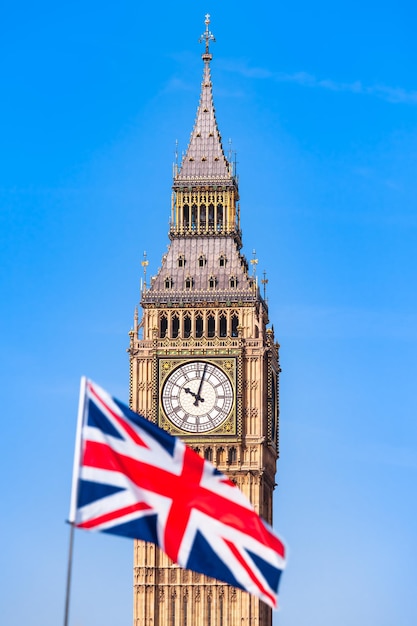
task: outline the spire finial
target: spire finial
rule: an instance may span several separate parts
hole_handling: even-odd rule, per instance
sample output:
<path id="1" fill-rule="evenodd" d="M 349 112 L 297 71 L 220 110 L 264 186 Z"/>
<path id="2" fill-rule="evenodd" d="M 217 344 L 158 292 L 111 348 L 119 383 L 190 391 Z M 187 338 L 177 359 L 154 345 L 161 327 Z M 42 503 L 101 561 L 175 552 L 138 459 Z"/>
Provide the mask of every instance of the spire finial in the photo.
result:
<path id="1" fill-rule="evenodd" d="M 205 21 L 206 27 L 205 31 L 201 36 L 199 40 L 199 44 L 205 41 L 205 52 L 202 56 L 203 60 L 207 61 L 211 60 L 212 56 L 209 50 L 209 42 L 211 41 L 216 42 L 215 37 L 209 29 L 210 19 L 210 15 L 207 13 L 205 16 Z"/>

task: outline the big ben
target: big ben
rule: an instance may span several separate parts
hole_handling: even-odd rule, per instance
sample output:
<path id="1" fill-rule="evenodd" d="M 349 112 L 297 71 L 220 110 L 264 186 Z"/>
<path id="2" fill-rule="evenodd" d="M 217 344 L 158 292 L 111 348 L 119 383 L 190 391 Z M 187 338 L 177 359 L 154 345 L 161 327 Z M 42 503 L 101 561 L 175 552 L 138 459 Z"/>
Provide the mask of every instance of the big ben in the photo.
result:
<path id="1" fill-rule="evenodd" d="M 196 118 L 188 146 L 181 163 L 174 171 L 168 248 L 157 274 L 143 284 L 141 295 L 141 318 L 137 313 L 130 337 L 130 403 L 132 408 L 185 442 L 230 477 L 250 500 L 258 513 L 272 524 L 272 504 L 278 453 L 278 416 L 279 346 L 269 325 L 267 302 L 261 295 L 255 275 L 242 252 L 238 182 L 234 165 L 225 156 L 215 114 L 211 76 L 211 44 L 214 40 L 206 15 L 201 91 Z M 203 575 L 180 568 L 152 544 L 136 540 L 134 551 L 134 626 L 272 626 L 272 611 L 263 602 L 238 589 Z"/>

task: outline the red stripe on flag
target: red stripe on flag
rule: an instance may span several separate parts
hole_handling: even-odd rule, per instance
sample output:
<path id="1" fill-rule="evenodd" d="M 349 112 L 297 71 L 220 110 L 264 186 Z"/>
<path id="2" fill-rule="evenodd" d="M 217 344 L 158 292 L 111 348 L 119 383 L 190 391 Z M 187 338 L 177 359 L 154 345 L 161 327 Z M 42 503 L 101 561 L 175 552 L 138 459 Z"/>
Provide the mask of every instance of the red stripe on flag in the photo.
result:
<path id="1" fill-rule="evenodd" d="M 139 502 L 128 506 L 97 517 L 76 525 L 78 528 L 87 529 L 92 529 L 102 524 L 124 516 L 131 513 L 143 510 L 153 510 L 150 506 L 143 502 Z"/>
<path id="2" fill-rule="evenodd" d="M 266 527 L 255 511 L 247 508 L 200 485 L 204 464 L 204 460 L 186 446 L 180 474 L 165 470 L 160 467 L 118 453 L 108 445 L 90 441 L 86 441 L 82 465 L 101 469 L 120 472 L 140 488 L 159 494 L 172 500 L 172 508 L 170 514 L 170 524 L 166 524 L 174 534 L 169 541 L 169 549 L 164 548 L 170 558 L 176 560 L 182 539 L 191 511 L 195 509 L 219 521 L 248 535 L 277 552 L 284 558 L 284 546 Z M 180 513 L 180 506 L 176 506 L 177 498 L 183 508 Z M 179 470 L 178 466 L 172 470 Z"/>
<path id="3" fill-rule="evenodd" d="M 186 489 L 178 488 L 175 492 L 175 497 L 172 498 L 172 505 L 169 512 L 165 527 L 165 531 L 164 542 L 166 551 L 176 563 L 178 560 L 178 554 L 189 520 L 193 508 L 198 508 L 198 494 L 197 497 L 197 502 L 190 502 L 190 492 Z M 195 459 L 195 453 L 189 448 L 185 447 L 184 452 L 183 475 L 186 475 L 186 482 L 192 485 L 197 485 L 198 493 L 202 491 L 200 484 L 204 467 L 204 460 L 199 456 Z"/>
<path id="4" fill-rule="evenodd" d="M 89 393 L 93 396 L 98 403 L 102 405 L 106 411 L 110 413 L 111 415 L 117 422 L 122 428 L 129 437 L 138 445 L 148 448 L 148 447 L 131 426 L 123 419 L 116 413 L 113 410 L 103 399 L 96 391 L 94 387 L 91 383 L 88 383 L 88 389 Z"/>
<path id="5" fill-rule="evenodd" d="M 253 571 L 248 565 L 242 556 L 233 543 L 225 539 L 223 539 L 235 557 L 261 592 L 262 594 L 270 599 L 275 609 L 277 604 L 276 597 L 264 588 L 264 587 L 255 575 Z"/>

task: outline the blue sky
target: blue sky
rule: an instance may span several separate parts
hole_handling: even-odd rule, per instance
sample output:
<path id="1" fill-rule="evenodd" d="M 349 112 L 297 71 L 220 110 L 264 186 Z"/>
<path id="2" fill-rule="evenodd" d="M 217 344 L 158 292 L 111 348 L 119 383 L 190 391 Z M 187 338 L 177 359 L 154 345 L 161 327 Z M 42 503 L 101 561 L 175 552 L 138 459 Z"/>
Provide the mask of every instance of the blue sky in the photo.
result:
<path id="1" fill-rule="evenodd" d="M 166 249 L 175 140 L 185 150 L 194 121 L 203 67 L 198 39 L 209 11 L 216 40 L 212 70 L 217 117 L 225 146 L 237 151 L 244 247 L 248 258 L 256 248 L 259 272 L 267 271 L 270 317 L 281 345 L 281 445 L 274 525 L 290 546 L 290 560 L 281 585 L 281 611 L 275 615 L 274 626 L 414 626 L 417 622 L 416 586 L 417 532 L 417 431 L 416 408 L 417 314 L 416 273 L 417 47 L 415 41 L 416 6 L 405 0 L 277 3 L 219 2 L 144 3 L 50 2 L 9 4 L 3 11 L 0 37 L 2 166 L 0 170 L 2 438 L 2 618 L 7 626 L 54 626 L 63 619 L 68 530 L 65 521 L 68 512 L 79 379 L 85 373 L 124 401 L 128 394 L 127 336 L 139 296 L 142 253 L 146 250 L 154 274 Z M 132 551 L 130 541 L 80 532 L 76 533 L 70 626 L 119 626 L 132 623 Z"/>

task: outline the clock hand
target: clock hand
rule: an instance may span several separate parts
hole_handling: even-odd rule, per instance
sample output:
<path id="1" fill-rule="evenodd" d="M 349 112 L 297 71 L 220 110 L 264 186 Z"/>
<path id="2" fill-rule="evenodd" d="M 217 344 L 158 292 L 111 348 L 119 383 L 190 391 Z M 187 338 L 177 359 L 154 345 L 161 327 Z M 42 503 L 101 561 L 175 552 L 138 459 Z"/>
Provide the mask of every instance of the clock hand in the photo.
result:
<path id="1" fill-rule="evenodd" d="M 193 404 L 198 407 L 198 401 L 204 402 L 204 399 L 202 398 L 200 394 L 202 387 L 207 368 L 208 364 L 206 363 L 205 363 L 202 375 L 197 393 L 195 396 L 195 400 Z"/>
<path id="2" fill-rule="evenodd" d="M 192 403 L 196 406 L 198 406 L 197 400 L 198 394 L 197 394 L 190 390 L 190 388 L 186 387 L 188 388 L 184 388 L 184 392 L 189 394 L 193 396 L 196 398 L 196 402 Z M 202 402 L 204 402 L 204 399 L 200 397 L 199 400 Z"/>

